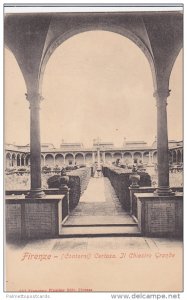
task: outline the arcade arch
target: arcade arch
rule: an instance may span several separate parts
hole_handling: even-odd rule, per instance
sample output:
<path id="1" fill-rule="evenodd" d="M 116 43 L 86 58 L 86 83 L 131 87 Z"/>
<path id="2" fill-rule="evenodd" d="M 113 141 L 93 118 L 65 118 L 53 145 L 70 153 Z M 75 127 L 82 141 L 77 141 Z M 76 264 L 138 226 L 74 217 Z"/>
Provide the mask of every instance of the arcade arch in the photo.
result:
<path id="1" fill-rule="evenodd" d="M 12 157 L 10 153 L 8 153 L 10 152 L 6 153 L 6 168 L 8 168 L 12 166 L 12 160 L 11 162 Z"/>
<path id="2" fill-rule="evenodd" d="M 76 153 L 75 156 L 75 163 L 78 165 L 83 165 L 85 162 L 84 154 L 82 153 Z"/>
<path id="3" fill-rule="evenodd" d="M 133 160 L 132 154 L 129 152 L 125 152 L 123 155 L 123 157 L 124 163 L 128 164 L 132 164 Z"/>
<path id="4" fill-rule="evenodd" d="M 107 152 L 106 154 L 105 152 L 105 161 L 107 164 L 111 164 L 113 160 L 113 158 L 112 153 Z"/>
<path id="5" fill-rule="evenodd" d="M 50 154 L 46 154 L 45 157 L 45 166 L 52 167 L 54 167 L 55 163 L 54 159 L 54 155 Z"/>
<path id="6" fill-rule="evenodd" d="M 70 165 L 74 165 L 75 161 L 75 158 L 73 154 L 72 153 L 68 153 L 66 154 L 65 155 L 65 165 L 68 165 L 66 166 Z"/>
<path id="7" fill-rule="evenodd" d="M 94 162 L 93 159 L 93 154 L 91 153 L 85 153 L 85 161 L 86 165 L 90 165 Z"/>
<path id="8" fill-rule="evenodd" d="M 63 155 L 59 153 L 60 154 L 56 154 L 55 157 L 55 165 L 59 166 L 57 167 L 62 167 L 64 164 L 64 156 Z"/>

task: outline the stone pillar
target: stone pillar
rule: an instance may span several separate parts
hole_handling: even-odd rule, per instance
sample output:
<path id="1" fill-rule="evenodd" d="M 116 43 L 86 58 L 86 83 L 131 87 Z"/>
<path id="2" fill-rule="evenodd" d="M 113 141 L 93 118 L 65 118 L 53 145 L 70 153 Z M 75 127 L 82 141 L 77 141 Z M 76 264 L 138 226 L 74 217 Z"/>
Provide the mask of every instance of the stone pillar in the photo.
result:
<path id="1" fill-rule="evenodd" d="M 141 157 L 142 163 L 144 163 L 143 152 L 141 152 Z"/>
<path id="2" fill-rule="evenodd" d="M 83 154 L 84 164 L 86 164 L 85 154 Z"/>
<path id="3" fill-rule="evenodd" d="M 20 156 L 21 155 L 17 156 L 17 162 L 18 166 L 21 166 L 21 157 Z"/>
<path id="4" fill-rule="evenodd" d="M 160 196 L 168 195 L 172 193 L 172 192 L 169 187 L 169 171 L 168 150 L 168 139 L 167 118 L 167 108 L 166 110 L 167 102 L 167 98 L 169 95 L 169 91 L 170 90 L 167 89 L 163 90 L 158 90 L 153 94 L 156 98 L 157 114 L 157 151 L 158 173 L 158 187 L 156 191 L 156 193 Z"/>
<path id="5" fill-rule="evenodd" d="M 151 152 L 149 150 L 149 158 L 148 163 L 151 164 Z"/>
<path id="6" fill-rule="evenodd" d="M 105 152 L 102 153 L 103 164 L 107 163 L 105 161 Z"/>
<path id="7" fill-rule="evenodd" d="M 41 154 L 40 133 L 40 116 L 39 112 L 40 108 L 40 101 L 43 99 L 40 94 L 36 92 L 32 92 L 32 93 L 25 94 L 27 99 L 30 103 L 30 161 L 31 183 L 31 188 L 29 193 L 26 198 L 41 198 L 44 196 L 44 192 L 42 191 L 41 184 Z"/>
<path id="8" fill-rule="evenodd" d="M 45 155 L 43 155 L 43 166 L 47 165 L 46 164 L 45 159 Z"/>
<path id="9" fill-rule="evenodd" d="M 98 168 L 100 168 L 101 161 L 100 158 L 100 150 L 98 146 L 97 152 L 97 156 Z"/>
<path id="10" fill-rule="evenodd" d="M 95 161 L 95 154 L 96 153 L 92 152 L 92 162 L 94 165 Z"/>
<path id="11" fill-rule="evenodd" d="M 134 152 L 132 152 L 131 155 L 131 163 L 134 164 Z"/>

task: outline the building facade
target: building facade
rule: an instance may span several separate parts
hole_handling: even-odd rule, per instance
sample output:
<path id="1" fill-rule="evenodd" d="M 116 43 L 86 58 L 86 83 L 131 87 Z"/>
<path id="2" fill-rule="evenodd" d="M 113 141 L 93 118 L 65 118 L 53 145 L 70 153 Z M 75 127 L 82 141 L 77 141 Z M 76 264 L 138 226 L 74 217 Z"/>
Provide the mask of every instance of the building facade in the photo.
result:
<path id="1" fill-rule="evenodd" d="M 141 162 L 146 165 L 157 164 L 157 141 L 155 140 L 151 146 L 148 146 L 146 142 L 142 141 L 128 141 L 124 140 L 122 147 L 115 147 L 112 142 L 105 142 L 107 143 L 95 140 L 93 142 L 93 146 L 89 148 L 84 147 L 83 143 L 67 143 L 62 141 L 60 148 L 55 148 L 53 144 L 47 143 L 41 145 L 41 166 L 56 167 L 56 166 L 60 167 L 70 165 L 92 165 L 99 161 L 103 164 L 111 164 L 120 158 L 121 165 L 122 164 L 132 165 L 134 161 Z M 5 167 L 6 169 L 14 167 L 15 168 L 25 167 L 30 165 L 30 145 L 21 146 L 10 144 L 5 144 Z M 169 143 L 169 160 L 170 164 L 183 164 L 183 141 L 170 140 Z"/>

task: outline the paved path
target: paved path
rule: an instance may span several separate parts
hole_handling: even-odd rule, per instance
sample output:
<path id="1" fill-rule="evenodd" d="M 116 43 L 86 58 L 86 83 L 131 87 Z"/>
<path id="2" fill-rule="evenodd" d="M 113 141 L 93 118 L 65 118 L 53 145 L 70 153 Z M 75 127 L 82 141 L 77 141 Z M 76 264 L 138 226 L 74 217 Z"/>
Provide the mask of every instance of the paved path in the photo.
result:
<path id="1" fill-rule="evenodd" d="M 135 224 L 134 220 L 124 210 L 116 195 L 114 190 L 108 178 L 104 177 L 98 178 L 91 178 L 89 183 L 87 189 L 82 196 L 78 205 L 71 213 L 65 225 L 114 225 Z"/>

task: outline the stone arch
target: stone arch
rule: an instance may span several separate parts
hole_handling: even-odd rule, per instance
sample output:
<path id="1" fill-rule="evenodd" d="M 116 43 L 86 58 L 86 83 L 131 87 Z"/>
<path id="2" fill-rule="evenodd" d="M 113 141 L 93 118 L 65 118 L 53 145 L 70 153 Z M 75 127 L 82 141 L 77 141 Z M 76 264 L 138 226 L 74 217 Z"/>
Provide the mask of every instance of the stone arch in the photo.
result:
<path id="1" fill-rule="evenodd" d="M 122 153 L 120 152 L 115 152 L 113 155 L 113 159 L 116 163 L 116 159 L 117 161 L 119 158 L 120 162 L 122 158 Z"/>
<path id="2" fill-rule="evenodd" d="M 181 155 L 181 151 L 179 150 L 177 150 L 177 163 L 181 163 L 182 162 Z"/>
<path id="3" fill-rule="evenodd" d="M 157 89 L 156 78 L 156 72 L 155 68 L 154 61 L 151 51 L 139 37 L 133 31 L 129 30 L 124 27 L 115 25 L 110 25 L 109 23 L 103 24 L 88 24 L 85 26 L 79 26 L 63 33 L 59 36 L 54 39 L 49 46 L 43 56 L 43 59 L 41 60 L 39 76 L 39 86 L 41 90 L 42 85 L 43 77 L 47 63 L 49 60 L 51 56 L 55 51 L 57 47 L 70 38 L 74 36 L 85 32 L 94 31 L 105 31 L 120 35 L 126 38 L 127 38 L 137 46 L 143 53 L 147 59 L 150 66 L 151 74 L 152 72 L 153 83 L 155 90 Z"/>
<path id="4" fill-rule="evenodd" d="M 18 153 L 17 156 L 16 161 L 17 159 L 17 166 L 21 166 L 21 154 Z"/>
<path id="5" fill-rule="evenodd" d="M 86 153 L 85 156 L 85 161 L 86 165 L 91 165 L 93 163 L 92 158 L 92 153 Z"/>
<path id="6" fill-rule="evenodd" d="M 21 157 L 21 166 L 25 166 L 25 154 L 22 154 Z"/>
<path id="7" fill-rule="evenodd" d="M 177 154 L 175 150 L 173 150 L 173 163 L 176 163 L 177 161 Z"/>
<path id="8" fill-rule="evenodd" d="M 168 72 L 169 72 L 169 76 L 167 77 L 169 77 L 169 81 L 170 81 L 172 72 L 178 57 L 179 57 L 180 54 L 183 48 L 182 45 L 177 47 L 179 48 L 176 49 L 176 51 L 175 56 L 174 54 L 170 63 L 170 67 L 169 65 L 170 68 Z"/>
<path id="9" fill-rule="evenodd" d="M 148 164 L 149 162 L 149 151 L 145 151 L 143 154 L 143 163 Z"/>
<path id="10" fill-rule="evenodd" d="M 140 161 L 142 161 L 142 153 L 138 151 L 137 151 L 133 153 L 133 157 L 134 163 L 136 160 L 139 164 Z"/>
<path id="11" fill-rule="evenodd" d="M 17 156 L 14 152 L 12 155 L 12 166 L 15 167 L 17 166 Z"/>
<path id="12" fill-rule="evenodd" d="M 123 159 L 125 164 L 129 164 L 132 163 L 132 153 L 128 152 L 124 152 L 123 157 Z"/>
<path id="13" fill-rule="evenodd" d="M 84 164 L 84 154 L 80 152 L 78 153 L 76 153 L 75 156 L 75 162 L 77 165 L 81 165 Z"/>
<path id="14" fill-rule="evenodd" d="M 62 167 L 64 164 L 64 158 L 63 154 L 59 153 L 55 155 L 55 165 L 59 166 L 57 167 Z"/>
<path id="15" fill-rule="evenodd" d="M 73 153 L 66 153 L 65 156 L 65 165 L 73 165 L 74 163 L 74 157 Z"/>
<path id="16" fill-rule="evenodd" d="M 45 155 L 45 166 L 52 167 L 54 167 L 54 155 L 50 153 L 49 153 Z"/>
<path id="17" fill-rule="evenodd" d="M 31 165 L 30 164 L 30 154 L 27 154 L 25 158 L 26 167 L 27 166 Z"/>
<path id="18" fill-rule="evenodd" d="M 12 166 L 12 160 L 11 162 L 12 157 L 10 152 L 7 152 L 6 155 L 5 159 L 6 161 L 6 168 L 8 168 Z"/>
<path id="19" fill-rule="evenodd" d="M 22 69 L 22 64 L 21 66 L 20 61 L 16 55 L 16 52 L 15 52 L 9 47 L 8 46 L 5 42 L 4 44 L 5 50 L 5 63 L 6 61 L 6 51 L 11 54 L 13 58 L 17 65 L 19 74 L 21 77 L 23 81 L 26 88 L 27 88 L 28 84 L 27 84 L 25 76 Z"/>
<path id="20" fill-rule="evenodd" d="M 111 164 L 113 160 L 113 158 L 112 153 L 108 152 L 106 153 L 105 154 L 105 161 L 107 164 Z"/>

